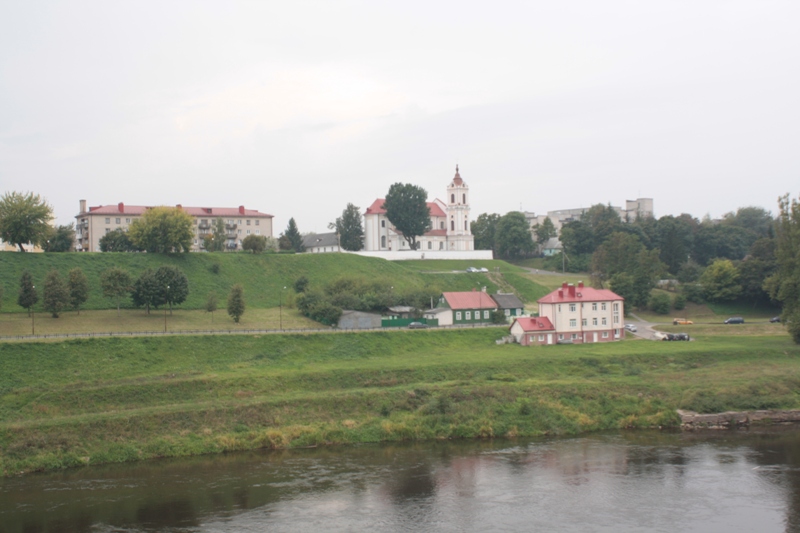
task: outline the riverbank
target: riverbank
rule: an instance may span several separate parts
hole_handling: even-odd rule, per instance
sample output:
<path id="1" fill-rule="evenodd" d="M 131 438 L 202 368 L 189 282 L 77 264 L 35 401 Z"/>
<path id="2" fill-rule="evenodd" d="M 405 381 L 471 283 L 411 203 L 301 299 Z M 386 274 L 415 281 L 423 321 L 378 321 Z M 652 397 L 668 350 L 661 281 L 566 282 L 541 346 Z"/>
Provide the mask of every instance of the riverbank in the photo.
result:
<path id="1" fill-rule="evenodd" d="M 502 327 L 457 331 L 405 331 L 311 335 L 224 336 L 97 339 L 3 345 L 0 361 L 0 469 L 4 476 L 83 465 L 262 448 L 287 448 L 332 444 L 427 439 L 480 438 L 568 434 L 612 428 L 680 426 L 676 408 L 710 413 L 729 410 L 794 409 L 799 407 L 800 349 L 787 337 L 705 337 L 690 343 L 659 343 L 633 340 L 605 344 L 533 347 L 494 344 L 506 332 Z"/>

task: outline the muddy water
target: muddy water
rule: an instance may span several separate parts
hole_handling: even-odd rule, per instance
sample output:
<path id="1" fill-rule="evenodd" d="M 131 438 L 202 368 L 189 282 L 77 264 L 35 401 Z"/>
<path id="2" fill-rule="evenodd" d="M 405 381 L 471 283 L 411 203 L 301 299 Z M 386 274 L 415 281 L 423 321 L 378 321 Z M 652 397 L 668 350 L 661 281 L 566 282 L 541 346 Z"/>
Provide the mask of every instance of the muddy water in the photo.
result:
<path id="1" fill-rule="evenodd" d="M 569 438 L 516 441 L 440 442 L 251 453 L 87 468 L 58 473 L 0 480 L 0 532 L 301 531 L 598 531 L 605 532 L 672 531 L 707 532 L 756 531 L 761 533 L 800 530 L 800 431 L 772 430 L 764 432 L 724 432 L 705 434 L 626 432 Z"/>

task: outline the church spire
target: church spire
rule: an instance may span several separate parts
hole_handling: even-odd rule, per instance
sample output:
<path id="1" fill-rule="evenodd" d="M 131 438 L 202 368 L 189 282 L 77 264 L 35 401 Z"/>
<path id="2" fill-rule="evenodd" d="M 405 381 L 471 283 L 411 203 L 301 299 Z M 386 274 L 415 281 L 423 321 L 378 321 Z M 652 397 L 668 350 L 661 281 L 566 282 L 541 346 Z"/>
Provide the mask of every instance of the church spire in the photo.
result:
<path id="1" fill-rule="evenodd" d="M 456 172 L 454 177 L 453 182 L 456 185 L 460 185 L 464 182 L 463 181 L 459 173 L 458 163 L 456 166 Z"/>

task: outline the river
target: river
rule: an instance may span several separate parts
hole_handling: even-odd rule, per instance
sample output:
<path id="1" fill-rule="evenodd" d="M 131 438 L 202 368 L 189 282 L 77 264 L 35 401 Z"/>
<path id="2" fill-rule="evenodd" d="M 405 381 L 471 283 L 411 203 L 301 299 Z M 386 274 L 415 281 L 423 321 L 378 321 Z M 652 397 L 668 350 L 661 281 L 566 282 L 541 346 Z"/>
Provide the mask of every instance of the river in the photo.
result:
<path id="1" fill-rule="evenodd" d="M 800 430 L 778 428 L 748 432 L 676 433 L 649 431 L 616 432 L 566 438 L 385 444 L 270 452 L 266 451 L 82 468 L 63 472 L 0 479 L 0 531 L 4 533 L 73 532 L 206 532 L 423 531 L 446 532 L 477 531 L 718 532 L 755 531 L 762 533 L 800 530 Z"/>

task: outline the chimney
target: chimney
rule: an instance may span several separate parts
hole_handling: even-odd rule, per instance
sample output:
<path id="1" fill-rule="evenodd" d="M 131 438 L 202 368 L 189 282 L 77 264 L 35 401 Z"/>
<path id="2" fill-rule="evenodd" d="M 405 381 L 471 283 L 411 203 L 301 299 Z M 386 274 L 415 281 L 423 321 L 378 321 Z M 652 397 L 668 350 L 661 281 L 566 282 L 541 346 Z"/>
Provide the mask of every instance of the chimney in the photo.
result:
<path id="1" fill-rule="evenodd" d="M 472 292 L 477 292 L 477 289 L 473 287 L 472 290 Z"/>
<path id="2" fill-rule="evenodd" d="M 244 215 L 245 214 L 245 210 L 244 206 L 239 206 L 239 213 L 240 215 Z"/>
<path id="3" fill-rule="evenodd" d="M 558 295 L 561 299 L 563 297 L 564 293 L 563 289 L 559 289 L 558 291 Z"/>
<path id="4" fill-rule="evenodd" d="M 579 281 L 578 283 L 578 287 L 579 289 L 583 289 L 584 288 L 584 284 L 583 281 Z"/>
<path id="5" fill-rule="evenodd" d="M 124 207 L 125 207 L 123 202 L 119 202 L 121 203 L 118 203 L 118 209 L 120 213 L 124 213 Z"/>
<path id="6" fill-rule="evenodd" d="M 562 282 L 562 289 L 565 290 L 567 289 L 568 285 L 569 284 L 565 281 L 566 282 Z"/>
<path id="7" fill-rule="evenodd" d="M 80 199 L 82 200 L 79 200 L 80 209 L 80 213 L 84 213 L 87 212 L 86 207 L 86 200 L 84 199 Z"/>
<path id="8" fill-rule="evenodd" d="M 569 284 L 568 288 L 569 290 L 569 295 L 572 297 L 574 297 L 576 292 L 575 287 L 573 284 Z"/>

